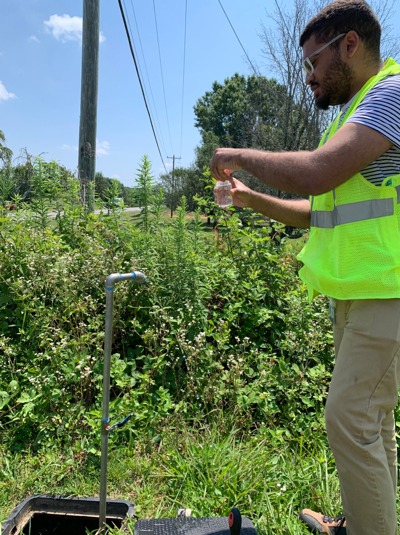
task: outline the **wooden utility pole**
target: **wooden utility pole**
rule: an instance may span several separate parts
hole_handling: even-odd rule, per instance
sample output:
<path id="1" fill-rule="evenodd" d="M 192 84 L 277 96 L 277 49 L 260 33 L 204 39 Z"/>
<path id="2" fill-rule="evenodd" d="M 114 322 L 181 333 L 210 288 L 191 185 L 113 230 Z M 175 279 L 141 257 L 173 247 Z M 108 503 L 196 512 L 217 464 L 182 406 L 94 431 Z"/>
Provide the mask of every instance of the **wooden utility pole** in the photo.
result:
<path id="1" fill-rule="evenodd" d="M 100 32 L 99 28 L 100 16 L 100 0 L 83 0 L 82 56 L 81 97 L 80 118 L 78 171 L 82 189 L 88 190 L 88 184 L 95 181 L 96 145 L 97 119 L 98 84 L 99 52 L 99 36 Z M 89 196 L 88 209 L 94 210 L 94 190 Z"/>
<path id="2" fill-rule="evenodd" d="M 169 157 L 167 156 L 168 159 L 173 159 L 172 179 L 172 188 L 173 192 L 171 206 L 171 219 L 173 216 L 173 207 L 175 199 L 175 178 L 174 174 L 175 164 L 175 160 L 180 160 L 181 158 L 182 157 L 177 158 L 174 154 L 173 157 Z"/>

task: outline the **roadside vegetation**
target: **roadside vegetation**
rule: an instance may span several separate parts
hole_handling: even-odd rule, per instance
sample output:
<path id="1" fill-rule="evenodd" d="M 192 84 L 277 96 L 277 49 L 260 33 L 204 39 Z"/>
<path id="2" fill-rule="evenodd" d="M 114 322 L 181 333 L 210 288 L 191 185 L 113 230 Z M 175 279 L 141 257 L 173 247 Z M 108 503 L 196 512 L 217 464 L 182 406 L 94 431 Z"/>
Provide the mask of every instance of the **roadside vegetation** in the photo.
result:
<path id="1" fill-rule="evenodd" d="M 191 508 L 194 516 L 224 516 L 234 505 L 253 520 L 260 533 L 306 533 L 296 516 L 302 507 L 314 507 L 333 515 L 340 512 L 340 497 L 334 462 L 323 429 L 324 404 L 333 367 L 333 341 L 324 297 L 309 304 L 305 290 L 297 275 L 296 255 L 305 239 L 287 240 L 281 226 L 269 224 L 248 212 L 222 211 L 208 199 L 212 180 L 205 172 L 205 197 L 197 199 L 205 215 L 211 210 L 220 220 L 215 232 L 206 232 L 200 207 L 188 217 L 186 200 L 182 196 L 175 218 L 167 217 L 162 190 L 154 187 L 150 162 L 144 156 L 137 176 L 141 213 L 125 219 L 122 205 L 113 202 L 100 216 L 88 212 L 80 201 L 79 181 L 61 174 L 57 165 L 35 160 L 31 202 L 27 204 L 14 195 L 14 210 L 4 203 L 0 217 L 0 517 L 3 521 L 17 504 L 28 496 L 42 493 L 85 496 L 99 495 L 100 428 L 105 299 L 104 282 L 109 273 L 141 270 L 148 276 L 148 284 L 141 288 L 129 283 L 116 285 L 110 413 L 112 424 L 128 414 L 134 414 L 128 425 L 110 438 L 108 496 L 132 500 L 140 517 L 175 516 L 178 507 Z M 118 183 L 110 183 L 108 198 L 115 199 Z M 48 206 L 56 207 L 56 220 L 49 218 Z M 125 528 L 133 534 L 133 519 Z"/>
<path id="2" fill-rule="evenodd" d="M 324 453 L 323 408 L 333 364 L 332 337 L 323 298 L 310 305 L 296 272 L 298 266 L 292 251 L 269 224 L 233 211 L 221 212 L 217 232 L 205 232 L 200 208 L 188 219 L 184 196 L 173 219 L 166 217 L 162 190 L 155 190 L 149 160 L 144 156 L 138 175 L 142 211 L 127 221 L 119 204 L 111 204 L 110 214 L 89 214 L 79 200 L 79 183 L 72 177 L 63 180 L 55 163 L 50 167 L 37 159 L 34 165 L 38 175 L 33 186 L 33 203 L 15 200 L 15 210 L 3 207 L 0 216 L 0 380 L 1 518 L 5 518 L 13 507 L 27 495 L 41 493 L 92 495 L 98 494 L 102 372 L 105 300 L 104 281 L 109 273 L 142 270 L 149 279 L 145 288 L 123 283 L 116 286 L 110 414 L 113 422 L 132 412 L 130 424 L 110 438 L 110 495 L 134 500 L 142 514 L 171 515 L 180 506 L 192 508 L 194 515 L 224 515 L 236 504 L 265 530 L 282 528 L 287 520 L 301 531 L 294 513 L 302 505 L 327 499 L 322 490 L 327 479 L 335 481 L 333 460 Z M 55 222 L 48 217 L 48 202 L 58 207 Z M 338 498 L 334 491 L 329 507 L 333 514 Z M 205 200 L 206 209 L 220 210 Z M 112 184 L 108 193 L 112 200 L 115 196 Z"/>
<path id="3" fill-rule="evenodd" d="M 288 240 L 288 230 L 246 210 L 221 210 L 212 202 L 212 180 L 205 168 L 217 146 L 239 146 L 277 150 L 314 150 L 330 117 L 315 109 L 301 75 L 301 53 L 293 46 L 305 21 L 319 9 L 304 0 L 296 0 L 292 13 L 281 10 L 276 2 L 276 11 L 268 16 L 273 28 L 262 27 L 263 54 L 276 79 L 268 79 L 258 74 L 246 77 L 235 74 L 221 83 L 217 82 L 195 104 L 194 111 L 201 138 L 192 166 L 160 176 L 160 185 L 154 181 L 147 156 L 140 162 L 135 188 L 128 188 L 98 172 L 95 183 L 82 192 L 80 181 L 59 163 L 31 157 L 27 152 L 15 162 L 0 129 L 0 383 L 0 522 L 17 504 L 30 495 L 96 496 L 99 492 L 101 399 L 106 277 L 112 272 L 144 271 L 149 283 L 141 288 L 127 282 L 116 286 L 111 377 L 111 424 L 132 413 L 128 426 L 110 436 L 108 496 L 132 500 L 139 518 L 175 516 L 178 508 L 191 508 L 194 516 L 225 516 L 235 505 L 254 522 L 259 534 L 307 533 L 297 518 L 300 508 L 311 507 L 333 516 L 341 513 L 339 484 L 324 430 L 324 408 L 334 363 L 333 339 L 324 296 L 308 304 L 307 293 L 297 274 L 300 266 L 295 257 L 306 239 L 300 233 L 297 240 Z M 236 176 L 252 187 L 276 196 L 283 195 L 241 171 Z M 387 30 L 393 3 L 378 0 Z M 124 214 L 123 206 L 140 206 L 140 214 Z M 385 37 L 386 49 L 395 55 L 397 43 Z M 103 209 L 99 216 L 89 212 L 88 204 Z M 134 520 L 129 520 L 125 530 L 133 534 Z M 220 223 L 211 231 L 212 219 Z"/>

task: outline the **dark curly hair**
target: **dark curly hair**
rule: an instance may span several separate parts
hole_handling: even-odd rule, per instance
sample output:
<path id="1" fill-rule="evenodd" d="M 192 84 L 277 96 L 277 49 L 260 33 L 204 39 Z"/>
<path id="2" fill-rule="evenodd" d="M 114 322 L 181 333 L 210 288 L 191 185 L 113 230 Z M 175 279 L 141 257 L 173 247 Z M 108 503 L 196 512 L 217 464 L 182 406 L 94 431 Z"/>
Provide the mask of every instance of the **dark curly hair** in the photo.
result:
<path id="1" fill-rule="evenodd" d="M 324 8 L 308 22 L 300 37 L 300 45 L 302 48 L 304 44 L 313 34 L 318 43 L 325 43 L 337 35 L 353 30 L 357 33 L 364 44 L 366 49 L 370 54 L 373 60 L 380 61 L 380 55 L 381 25 L 375 13 L 366 1 L 362 0 L 335 0 Z M 333 43 L 334 48 L 339 48 L 339 42 Z"/>

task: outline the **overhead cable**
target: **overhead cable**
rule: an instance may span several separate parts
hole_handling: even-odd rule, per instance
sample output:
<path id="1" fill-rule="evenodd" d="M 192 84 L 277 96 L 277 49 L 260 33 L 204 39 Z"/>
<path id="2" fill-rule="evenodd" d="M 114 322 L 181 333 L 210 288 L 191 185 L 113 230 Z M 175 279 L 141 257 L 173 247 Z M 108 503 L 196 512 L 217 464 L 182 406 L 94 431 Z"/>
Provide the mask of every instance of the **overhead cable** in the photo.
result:
<path id="1" fill-rule="evenodd" d="M 258 75 L 258 74 L 246 51 L 237 34 L 220 0 L 218 0 L 219 3 L 231 27 L 236 37 L 246 56 L 254 72 L 254 74 Z"/>
<path id="2" fill-rule="evenodd" d="M 122 0 L 123 4 L 124 11 L 126 15 L 127 23 L 132 42 L 135 55 L 137 58 L 137 62 L 139 71 L 141 78 L 142 79 L 143 79 L 143 75 L 141 67 L 139 60 L 139 54 L 138 54 L 136 45 L 134 35 L 131 28 L 130 19 L 127 7 L 125 1 L 126 0 Z M 143 81 L 143 85 L 144 91 L 146 95 L 147 101 L 148 99 L 148 93 L 144 80 Z M 153 115 L 150 104 L 150 102 L 149 101 L 149 106 L 150 114 Z M 166 152 L 165 147 L 163 147 L 165 155 L 166 155 Z M 158 132 L 160 132 L 160 128 L 158 128 Z M 150 85 L 150 89 L 151 91 L 151 87 Z M 133 3 L 132 6 L 133 8 Z"/>
<path id="3" fill-rule="evenodd" d="M 180 149 L 179 153 L 181 156 L 182 148 L 182 142 L 183 124 L 183 120 L 184 98 L 184 90 L 185 74 L 185 70 L 186 48 L 186 40 L 187 18 L 187 0 L 185 0 L 185 13 L 184 34 L 184 44 L 183 65 L 182 87 L 182 98 L 181 119 L 181 126 L 180 145 Z"/>
<path id="4" fill-rule="evenodd" d="M 125 29 L 134 63 L 142 93 L 144 101 L 149 118 L 151 125 L 154 137 L 156 142 L 160 157 L 164 167 L 166 173 L 168 173 L 161 152 L 160 148 L 155 131 L 153 123 L 147 102 L 141 79 L 133 48 L 125 16 L 121 2 L 121 0 L 118 0 L 119 5 Z"/>
<path id="5" fill-rule="evenodd" d="M 147 65 L 142 44 L 139 28 L 137 21 L 133 0 L 131 0 L 131 4 L 135 22 L 137 32 L 139 40 L 142 55 L 145 69 L 149 88 L 154 110 L 156 122 L 158 127 L 158 131 L 160 135 L 160 141 L 166 157 L 167 153 L 162 133 L 162 129 L 161 129 L 156 106 L 152 90 L 150 79 L 148 72 Z M 129 17 L 128 20 L 129 23 Z"/>
<path id="6" fill-rule="evenodd" d="M 165 107 L 167 122 L 168 129 L 171 146 L 172 151 L 174 152 L 172 142 L 169 123 L 168 113 L 166 100 L 165 89 L 163 73 L 161 57 L 160 45 L 159 38 L 157 20 L 156 9 L 155 4 L 155 0 L 153 0 L 153 5 L 155 21 L 156 32 L 157 38 L 159 57 L 161 73 L 162 83 L 164 98 Z"/>
<path id="7" fill-rule="evenodd" d="M 219 3 L 232 29 L 236 37 L 246 56 L 256 76 L 259 77 L 259 73 L 256 70 L 248 55 L 237 34 L 220 0 L 218 0 Z M 275 4 L 277 7 L 284 21 L 285 21 L 284 17 L 280 8 L 277 0 L 274 0 Z M 272 102 L 271 96 L 270 96 L 268 92 L 266 93 L 271 102 Z M 289 132 L 287 132 L 292 138 L 293 140 L 293 135 Z M 287 25 L 286 22 L 285 23 L 287 29 Z"/>

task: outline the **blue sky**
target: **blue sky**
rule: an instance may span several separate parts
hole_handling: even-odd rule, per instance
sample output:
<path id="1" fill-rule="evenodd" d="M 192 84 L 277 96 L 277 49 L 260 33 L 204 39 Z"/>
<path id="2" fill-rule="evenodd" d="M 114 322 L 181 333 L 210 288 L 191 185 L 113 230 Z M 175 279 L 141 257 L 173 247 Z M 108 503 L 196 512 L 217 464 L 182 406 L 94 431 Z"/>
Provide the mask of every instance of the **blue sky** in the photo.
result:
<path id="1" fill-rule="evenodd" d="M 46 159 L 55 159 L 71 169 L 76 169 L 79 126 L 81 62 L 80 19 L 82 15 L 82 0 L 2 0 L 0 22 L 0 128 L 5 133 L 8 145 L 16 156 L 24 146 L 30 154 L 44 153 Z M 217 0 L 188 1 L 186 63 L 182 147 L 180 153 L 184 22 L 185 0 L 156 0 L 157 17 L 172 147 L 169 138 L 162 88 L 152 1 L 133 1 L 165 150 L 161 150 L 168 167 L 172 164 L 165 156 L 181 156 L 180 164 L 187 166 L 194 160 L 194 149 L 200 138 L 194 123 L 193 104 L 210 88 L 214 80 L 222 81 L 236 72 L 250 74 L 242 51 L 219 5 Z M 117 0 L 101 0 L 100 26 L 102 34 L 100 49 L 98 116 L 98 145 L 96 169 L 108 176 L 116 176 L 126 185 L 133 185 L 137 168 L 143 155 L 147 153 L 153 164 L 153 172 L 157 177 L 163 167 L 154 140 L 130 54 Z M 252 58 L 259 59 L 261 43 L 257 35 L 261 19 L 265 19 L 265 9 L 273 1 L 247 0 L 224 0 L 223 4 L 243 44 Z M 137 46 L 139 59 L 147 82 L 130 0 L 125 0 Z"/>
<path id="2" fill-rule="evenodd" d="M 80 104 L 82 0 L 2 0 L 0 22 L 0 129 L 5 133 L 8 145 L 16 157 L 24 146 L 33 155 L 44 153 L 44 158 L 57 160 L 70 169 L 76 170 Z M 152 1 L 125 0 L 145 83 L 148 85 L 132 10 L 134 6 L 161 131 L 164 161 L 169 169 L 172 164 L 165 156 L 182 156 L 179 165 L 187 166 L 194 160 L 194 149 L 200 139 L 198 131 L 194 126 L 193 105 L 211 86 L 216 79 L 220 82 L 237 72 L 248 75 L 251 71 L 244 59 L 244 54 L 231 29 L 217 0 L 188 1 L 186 64 L 182 146 L 180 146 L 181 124 L 183 49 L 185 0 L 155 0 L 171 138 L 170 142 L 165 112 Z M 128 45 L 117 0 L 101 0 L 100 27 L 101 31 L 97 136 L 98 140 L 96 169 L 111 177 L 115 176 L 128 187 L 134 185 L 136 170 L 143 155 L 147 153 L 153 165 L 153 173 L 157 177 L 163 168 L 152 133 Z M 258 35 L 261 21 L 268 25 L 265 10 L 273 10 L 273 0 L 221 0 L 243 44 L 251 58 L 261 65 L 263 61 L 261 54 L 262 44 Z M 273 76 L 264 67 L 263 74 Z M 291 0 L 283 4 L 290 7 Z"/>

